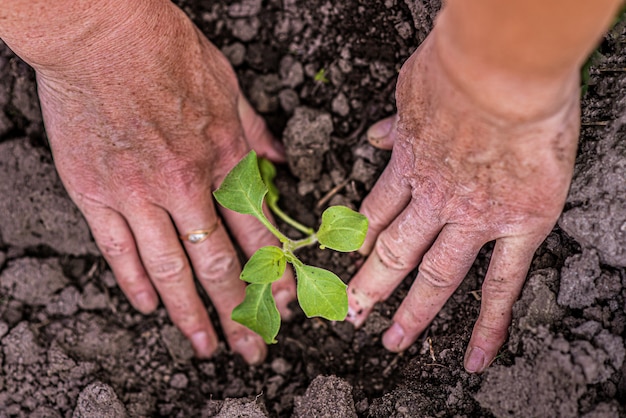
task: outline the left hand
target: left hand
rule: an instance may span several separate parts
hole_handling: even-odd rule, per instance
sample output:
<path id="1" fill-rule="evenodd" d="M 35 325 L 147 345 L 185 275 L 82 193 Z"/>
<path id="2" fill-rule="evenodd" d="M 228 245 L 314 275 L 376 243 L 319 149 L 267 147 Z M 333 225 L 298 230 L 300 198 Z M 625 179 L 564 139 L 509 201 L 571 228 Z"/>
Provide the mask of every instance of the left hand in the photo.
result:
<path id="1" fill-rule="evenodd" d="M 555 81 L 555 86 L 562 85 L 565 99 L 550 103 L 540 98 L 528 102 L 528 106 L 514 109 L 517 115 L 497 113 L 503 106 L 486 107 L 452 81 L 439 59 L 434 38 L 435 30 L 402 68 L 397 85 L 397 116 L 378 123 L 368 131 L 370 142 L 383 148 L 393 148 L 391 161 L 363 204 L 360 211 L 370 219 L 370 226 L 362 252 L 369 256 L 349 285 L 349 320 L 357 326 L 363 323 L 376 302 L 386 299 L 410 271 L 419 265 L 419 272 L 408 294 L 393 317 L 394 324 L 383 335 L 383 343 L 390 351 L 402 351 L 409 347 L 425 329 L 465 277 L 482 246 L 491 240 L 496 242 L 488 271 L 482 287 L 481 313 L 476 323 L 466 355 L 465 366 L 469 372 L 480 372 L 491 363 L 506 338 L 513 305 L 522 287 L 534 252 L 553 227 L 562 209 L 572 175 L 579 123 L 579 94 L 576 73 L 568 79 Z M 509 97 L 497 97 L 505 103 Z"/>

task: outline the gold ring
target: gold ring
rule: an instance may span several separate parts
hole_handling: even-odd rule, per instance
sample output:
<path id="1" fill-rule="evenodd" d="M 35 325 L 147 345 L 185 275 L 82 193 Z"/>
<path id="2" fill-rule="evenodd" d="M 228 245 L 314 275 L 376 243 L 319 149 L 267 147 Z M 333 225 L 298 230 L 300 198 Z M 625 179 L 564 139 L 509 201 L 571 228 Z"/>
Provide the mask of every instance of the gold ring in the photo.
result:
<path id="1" fill-rule="evenodd" d="M 209 238 L 210 235 L 217 229 L 221 222 L 221 218 L 218 218 L 215 224 L 211 227 L 207 229 L 203 229 L 193 230 L 186 234 L 178 236 L 180 239 L 187 241 L 193 244 L 199 243 Z"/>

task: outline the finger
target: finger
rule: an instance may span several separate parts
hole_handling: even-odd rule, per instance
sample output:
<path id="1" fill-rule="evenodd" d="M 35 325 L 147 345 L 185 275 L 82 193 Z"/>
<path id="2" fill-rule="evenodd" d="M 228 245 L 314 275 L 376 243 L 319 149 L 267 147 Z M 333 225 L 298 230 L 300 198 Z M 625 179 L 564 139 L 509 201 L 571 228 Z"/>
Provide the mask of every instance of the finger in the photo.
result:
<path id="1" fill-rule="evenodd" d="M 285 153 L 283 144 L 274 138 L 267 128 L 265 121 L 260 117 L 252 107 L 244 96 L 239 94 L 238 105 L 239 117 L 246 137 L 251 148 L 255 150 L 257 154 L 274 162 L 283 163 L 286 161 Z"/>
<path id="2" fill-rule="evenodd" d="M 360 213 L 367 217 L 369 224 L 367 234 L 364 242 L 359 251 L 363 255 L 369 254 L 372 250 L 379 234 L 383 230 L 402 212 L 411 200 L 411 189 L 403 174 L 402 167 L 400 163 L 399 150 L 394 150 L 389 163 L 372 189 L 363 202 L 360 209 Z"/>
<path id="3" fill-rule="evenodd" d="M 394 115 L 377 122 L 368 129 L 367 134 L 367 138 L 371 145 L 380 149 L 391 150 L 393 147 L 397 134 L 396 126 L 397 122 L 397 114 Z"/>
<path id="4" fill-rule="evenodd" d="M 464 278 L 471 267 L 480 249 L 486 242 L 479 235 L 461 230 L 458 226 L 449 224 L 444 227 L 431 247 L 424 256 L 419 268 L 419 272 L 409 292 L 393 317 L 394 323 L 383 335 L 383 344 L 388 350 L 396 352 L 403 351 L 411 345 L 437 314 Z"/>
<path id="5" fill-rule="evenodd" d="M 411 204 L 378 236 L 372 252 L 363 265 L 349 284 L 348 292 L 349 310 L 347 320 L 351 322 L 358 327 L 363 323 L 375 304 L 387 298 L 410 271 L 416 267 L 419 261 L 439 232 L 440 222 L 431 212 L 425 213 L 418 212 L 418 205 Z"/>
<path id="6" fill-rule="evenodd" d="M 247 258 L 251 257 L 255 251 L 264 246 L 271 245 L 281 247 L 279 240 L 260 222 L 252 216 L 241 214 L 225 209 L 219 209 L 225 220 L 232 235 L 239 244 Z M 296 298 L 296 287 L 293 270 L 288 267 L 281 278 L 272 284 L 272 289 L 278 309 L 284 319 L 291 318 L 292 312 L 287 305 Z M 266 216 L 270 222 L 275 223 L 271 214 L 264 206 Z"/>
<path id="7" fill-rule="evenodd" d="M 464 363 L 466 370 L 471 373 L 479 373 L 485 370 L 496 356 L 499 349 L 506 339 L 511 319 L 512 308 L 522 289 L 534 252 L 538 245 L 535 241 L 523 241 L 513 238 L 501 238 L 496 241 L 489 268 L 482 287 L 482 294 L 481 311 L 473 331 L 466 353 Z"/>
<path id="8" fill-rule="evenodd" d="M 117 212 L 110 208 L 99 205 L 85 204 L 84 201 L 79 205 L 88 222 L 96 243 L 112 270 L 120 287 L 131 303 L 136 309 L 145 314 L 152 312 L 158 306 L 158 297 L 142 264 L 137 251 L 134 238 L 124 218 Z"/>
<path id="9" fill-rule="evenodd" d="M 197 293 L 188 261 L 169 216 L 163 209 L 155 206 L 147 208 L 129 210 L 128 220 L 134 234 L 143 264 L 152 282 L 156 288 L 172 320 L 186 337 L 190 339 L 198 357 L 210 357 L 217 347 L 217 336 L 211 324 L 204 306 Z"/>
<path id="10" fill-rule="evenodd" d="M 224 226 L 220 223 L 209 193 L 205 196 L 201 196 L 192 204 L 172 210 L 172 217 L 179 231 L 184 234 L 190 231 L 200 229 L 213 230 L 206 240 L 196 243 L 192 243 L 187 240 L 183 241 L 185 249 L 191 261 L 196 277 L 209 296 L 218 314 L 222 328 L 228 343 L 232 350 L 240 354 L 249 364 L 257 364 L 265 358 L 267 349 L 261 337 L 247 328 L 231 319 L 232 310 L 245 299 L 245 283 L 239 279 L 241 268 L 236 251 L 231 242 Z"/>

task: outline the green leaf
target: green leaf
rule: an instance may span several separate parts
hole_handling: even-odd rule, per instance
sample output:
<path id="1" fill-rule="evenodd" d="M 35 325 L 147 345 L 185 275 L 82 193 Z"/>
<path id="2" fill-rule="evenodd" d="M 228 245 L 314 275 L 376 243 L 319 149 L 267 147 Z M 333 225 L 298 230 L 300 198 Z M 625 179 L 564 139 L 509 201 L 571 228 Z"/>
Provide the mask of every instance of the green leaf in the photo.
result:
<path id="1" fill-rule="evenodd" d="M 269 284 L 279 279 L 284 273 L 286 266 L 286 260 L 285 255 L 281 249 L 275 246 L 266 246 L 257 250 L 248 261 L 244 267 L 240 275 L 240 279 L 249 283 L 264 284 Z"/>
<path id="2" fill-rule="evenodd" d="M 264 217 L 262 209 L 263 199 L 268 190 L 261 178 L 258 166 L 256 152 L 250 151 L 227 175 L 224 179 L 221 185 L 213 194 L 217 201 L 223 206 L 229 209 L 240 213 L 253 215 L 258 218 Z"/>
<path id="3" fill-rule="evenodd" d="M 279 197 L 279 192 L 278 188 L 274 185 L 274 179 L 276 176 L 276 169 L 274 165 L 268 160 L 264 158 L 259 158 L 258 164 L 262 180 L 267 187 L 268 191 L 266 198 L 268 205 L 272 206 L 278 201 Z"/>
<path id="4" fill-rule="evenodd" d="M 275 339 L 280 327 L 280 315 L 272 295 L 271 284 L 251 284 L 246 287 L 246 295 L 244 301 L 233 310 L 231 317 L 233 320 L 249 328 L 261 336 L 267 344 L 277 343 Z"/>
<path id="5" fill-rule="evenodd" d="M 356 251 L 360 248 L 364 241 L 368 227 L 368 221 L 365 216 L 344 206 L 332 206 L 325 210 L 322 216 L 322 222 L 318 232 L 317 237 L 322 247 L 327 247 L 337 251 L 344 252 Z"/>
<path id="6" fill-rule="evenodd" d="M 307 317 L 319 316 L 329 320 L 344 320 L 348 312 L 347 286 L 333 273 L 329 271 L 297 262 L 294 265 L 297 277 L 297 294 L 300 305 Z"/>

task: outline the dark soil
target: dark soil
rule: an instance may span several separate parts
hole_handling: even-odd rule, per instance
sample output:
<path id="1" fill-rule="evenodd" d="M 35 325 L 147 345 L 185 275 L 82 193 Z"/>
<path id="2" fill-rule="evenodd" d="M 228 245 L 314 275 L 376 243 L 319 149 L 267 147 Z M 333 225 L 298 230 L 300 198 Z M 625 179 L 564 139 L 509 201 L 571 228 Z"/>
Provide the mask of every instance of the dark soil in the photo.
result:
<path id="1" fill-rule="evenodd" d="M 480 307 L 480 286 L 489 262 L 490 246 L 483 249 L 468 276 L 425 333 L 414 345 L 401 355 L 385 352 L 379 338 L 415 275 L 411 275 L 387 302 L 380 304 L 362 329 L 356 330 L 349 324 L 306 319 L 301 312 L 283 327 L 264 364 L 252 368 L 225 348 L 211 361 L 194 360 L 189 346 L 161 309 L 147 317 L 132 310 L 97 251 L 83 219 L 68 198 L 54 170 L 46 144 L 32 71 L 0 43 L 0 412 L 0 417 L 115 417 L 126 416 L 287 417 L 491 417 L 626 417 L 626 394 L 624 333 L 626 322 L 626 85 L 625 26 L 621 23 L 607 36 L 593 62 L 588 90 L 583 102 L 583 127 L 575 176 L 564 214 L 550 236 L 537 252 L 522 297 L 515 307 L 510 339 L 493 365 L 481 376 L 467 374 L 462 367 L 463 353 Z M 393 91 L 397 70 L 429 32 L 440 0 L 328 1 L 277 0 L 205 1 L 179 0 L 180 5 L 229 58 L 237 70 L 244 91 L 280 138 L 285 126 L 290 165 L 280 169 L 281 206 L 301 221 L 312 226 L 327 203 L 357 207 L 384 167 L 388 154 L 371 148 L 364 139 L 364 129 L 373 122 L 394 112 Z M 355 257 L 311 250 L 302 253 L 307 263 L 332 269 L 347 281 L 355 271 Z M 301 135 L 313 124 L 322 133 L 309 145 Z M 307 159 L 301 149 L 310 145 L 316 157 Z"/>

